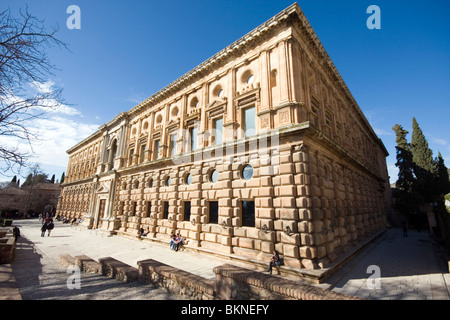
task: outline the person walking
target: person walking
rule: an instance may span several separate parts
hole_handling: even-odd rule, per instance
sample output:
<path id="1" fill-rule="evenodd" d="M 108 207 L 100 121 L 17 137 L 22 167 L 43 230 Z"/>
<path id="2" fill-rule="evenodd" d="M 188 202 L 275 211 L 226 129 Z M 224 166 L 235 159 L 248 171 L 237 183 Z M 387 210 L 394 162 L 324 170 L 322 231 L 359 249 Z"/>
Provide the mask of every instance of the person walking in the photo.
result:
<path id="1" fill-rule="evenodd" d="M 50 219 L 50 220 L 47 225 L 48 235 L 49 237 L 52 229 L 53 231 L 54 225 L 53 220 Z"/>
<path id="2" fill-rule="evenodd" d="M 403 238 L 404 237 L 408 237 L 407 231 L 408 229 L 408 225 L 406 221 L 404 220 L 402 223 Z"/>
<path id="3" fill-rule="evenodd" d="M 17 241 L 20 236 L 20 229 L 16 226 L 14 226 L 13 231 L 13 235 L 15 239 L 16 243 Z"/>
<path id="4" fill-rule="evenodd" d="M 42 225 L 41 230 L 41 237 L 44 237 L 47 230 L 47 222 L 46 222 Z"/>

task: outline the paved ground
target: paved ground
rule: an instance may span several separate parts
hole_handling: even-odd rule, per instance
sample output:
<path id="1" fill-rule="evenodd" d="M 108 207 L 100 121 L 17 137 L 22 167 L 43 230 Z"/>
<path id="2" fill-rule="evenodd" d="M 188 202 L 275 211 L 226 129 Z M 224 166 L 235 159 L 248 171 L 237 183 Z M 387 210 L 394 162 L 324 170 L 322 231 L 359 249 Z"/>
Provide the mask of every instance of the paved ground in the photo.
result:
<path id="1" fill-rule="evenodd" d="M 448 267 L 438 253 L 429 232 L 425 231 L 419 232 L 410 230 L 407 237 L 403 237 L 402 230 L 394 228 L 388 230 L 379 238 L 368 246 L 343 267 L 331 278 L 327 280 L 327 284 L 319 285 L 334 291 L 369 299 L 384 300 L 450 300 L 450 275 L 448 271 Z M 375 269 L 379 275 L 379 279 L 375 281 Z M 376 266 L 369 270 L 369 266 Z"/>
<path id="2" fill-rule="evenodd" d="M 102 233 L 56 222 L 55 227 L 50 236 L 40 237 L 40 222 L 36 220 L 18 220 L 14 222 L 20 227 L 22 235 L 16 248 L 16 258 L 12 264 L 12 269 L 22 298 L 31 300 L 44 299 L 116 299 L 121 300 L 148 299 L 168 300 L 177 298 L 165 290 L 138 283 L 124 284 L 100 275 L 81 273 L 81 289 L 68 289 L 67 280 L 70 275 L 58 265 L 58 259 L 61 254 L 68 254 L 75 256 L 84 254 L 96 260 L 100 258 L 110 256 L 136 267 L 138 261 L 151 258 L 210 279 L 214 278 L 213 268 L 230 261 L 186 251 L 176 252 L 169 249 L 167 245 L 116 236 L 110 237 Z M 444 262 L 437 257 L 429 233 L 410 231 L 408 238 L 403 238 L 400 229 L 390 229 L 357 255 L 324 284 L 318 285 L 340 292 L 370 299 L 392 299 L 449 300 L 450 278 Z M 377 283 L 366 269 L 371 265 L 379 266 L 380 276 L 379 288 L 371 289 L 367 286 L 373 284 L 376 288 Z"/>
<path id="3" fill-rule="evenodd" d="M 143 300 L 153 299 L 162 300 L 174 300 L 179 299 L 164 289 L 136 282 L 128 284 L 123 284 L 114 279 L 110 279 L 104 276 L 95 274 L 81 273 L 81 282 L 80 289 L 68 289 L 67 280 L 72 274 L 58 264 L 59 255 L 65 253 L 76 255 L 86 252 L 91 253 L 104 251 L 106 257 L 110 249 L 103 245 L 101 241 L 87 232 L 80 232 L 57 222 L 51 236 L 42 238 L 39 229 L 40 223 L 36 220 L 17 221 L 17 225 L 20 227 L 22 236 L 19 240 L 16 247 L 16 257 L 11 265 L 16 282 L 23 300 Z M 123 246 L 117 246 L 116 251 L 123 250 Z M 84 250 L 84 246 L 93 248 L 89 250 Z M 79 246 L 75 243 L 80 240 Z"/>

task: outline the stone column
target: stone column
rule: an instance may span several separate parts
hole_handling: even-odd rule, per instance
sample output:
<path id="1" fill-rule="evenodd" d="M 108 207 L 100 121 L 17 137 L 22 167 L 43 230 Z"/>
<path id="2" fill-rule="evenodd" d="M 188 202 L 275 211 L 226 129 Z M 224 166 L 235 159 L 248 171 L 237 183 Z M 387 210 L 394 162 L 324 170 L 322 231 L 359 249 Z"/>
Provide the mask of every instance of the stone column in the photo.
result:
<path id="1" fill-rule="evenodd" d="M 289 71 L 289 59 L 287 47 L 287 42 L 288 41 L 284 40 L 279 43 L 279 60 L 280 58 L 279 64 L 280 68 L 279 72 L 280 86 L 280 104 L 290 101 L 290 94 Z"/>
<path id="2" fill-rule="evenodd" d="M 260 100 L 261 98 L 260 105 L 260 111 L 270 108 L 271 104 L 270 97 L 270 77 L 269 60 L 269 56 L 267 51 L 262 51 L 259 58 L 260 72 L 260 83 L 261 93 Z"/>
<path id="3" fill-rule="evenodd" d="M 321 244 L 321 235 L 323 223 L 321 222 L 322 214 L 320 207 L 315 206 L 321 203 L 314 199 L 312 190 L 315 186 L 317 189 L 317 178 L 314 174 L 316 163 L 315 157 L 311 155 L 309 147 L 303 144 L 294 146 L 292 157 L 295 169 L 294 180 L 297 190 L 296 205 L 299 211 L 298 233 L 300 233 L 301 243 L 299 250 L 299 254 L 302 259 L 302 265 L 307 269 L 317 269 L 317 258 L 325 256 L 326 253 L 317 246 Z"/>
<path id="4" fill-rule="evenodd" d="M 189 234 L 190 241 L 189 245 L 195 247 L 200 246 L 200 242 L 201 226 L 204 221 L 202 214 L 201 197 L 202 199 L 202 190 L 201 186 L 203 182 L 203 178 L 201 174 L 202 170 L 201 166 L 198 164 L 191 166 L 190 172 L 192 176 L 192 182 L 188 188 L 189 194 L 189 198 L 191 202 L 191 214 L 190 219 L 191 221 L 188 228 L 190 229 Z"/>
<path id="5" fill-rule="evenodd" d="M 296 205 L 297 191 L 294 181 L 295 166 L 292 160 L 292 146 L 288 144 L 279 147 L 279 174 L 273 177 L 273 183 L 275 190 L 275 196 L 273 203 L 275 210 L 275 216 L 278 222 L 277 231 L 278 248 L 281 249 L 284 256 L 285 264 L 292 267 L 301 268 L 299 249 L 301 237 L 298 231 L 298 210 Z"/>

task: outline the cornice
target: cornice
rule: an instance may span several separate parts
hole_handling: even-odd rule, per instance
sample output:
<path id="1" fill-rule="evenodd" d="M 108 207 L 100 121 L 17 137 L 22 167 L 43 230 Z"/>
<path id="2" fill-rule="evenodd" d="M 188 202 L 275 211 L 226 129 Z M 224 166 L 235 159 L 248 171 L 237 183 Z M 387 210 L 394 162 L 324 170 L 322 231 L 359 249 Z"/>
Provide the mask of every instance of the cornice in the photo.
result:
<path id="1" fill-rule="evenodd" d="M 195 80 L 199 76 L 204 74 L 225 61 L 248 46 L 261 39 L 270 32 L 274 30 L 282 24 L 290 19 L 296 20 L 300 29 L 307 39 L 305 43 L 313 52 L 318 59 L 319 63 L 343 91 L 346 97 L 353 107 L 357 114 L 371 134 L 378 140 L 385 150 L 386 150 L 381 140 L 376 135 L 337 69 L 316 34 L 303 12 L 296 2 L 245 35 L 213 56 L 168 85 L 134 107 L 126 112 L 122 112 L 109 122 L 100 127 L 99 130 L 67 151 L 68 154 L 90 139 L 98 134 L 103 130 L 107 130 L 121 120 L 126 119 L 148 107 L 149 105 L 156 104 L 159 100 L 169 96 L 179 89 L 185 88 Z"/>
<path id="2" fill-rule="evenodd" d="M 239 50 L 241 50 L 249 44 L 260 38 L 281 24 L 281 22 L 287 20 L 292 14 L 301 12 L 301 10 L 297 3 L 293 4 L 261 25 L 245 35 L 213 56 L 165 87 L 134 107 L 128 112 L 130 115 L 138 112 L 145 107 L 159 99 L 168 95 L 179 88 L 183 87 L 197 76 L 211 69 L 219 63 L 225 60 Z"/>
<path id="3" fill-rule="evenodd" d="M 72 153 L 79 148 L 83 146 L 89 142 L 99 137 L 101 137 L 102 133 L 100 129 L 98 130 L 72 147 L 66 151 L 67 154 L 71 154 Z"/>

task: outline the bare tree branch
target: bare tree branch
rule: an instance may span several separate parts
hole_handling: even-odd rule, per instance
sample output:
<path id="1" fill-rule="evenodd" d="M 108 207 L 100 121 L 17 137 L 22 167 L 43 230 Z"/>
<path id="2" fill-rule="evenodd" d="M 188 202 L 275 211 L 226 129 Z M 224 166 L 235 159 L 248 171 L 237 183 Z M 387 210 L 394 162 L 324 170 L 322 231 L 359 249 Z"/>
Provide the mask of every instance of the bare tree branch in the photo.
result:
<path id="1" fill-rule="evenodd" d="M 13 17 L 9 9 L 0 13 L 0 137 L 5 137 L 0 140 L 0 174 L 3 174 L 15 168 L 19 170 L 23 167 L 29 165 L 28 161 L 33 154 L 32 144 L 39 139 L 38 134 L 30 128 L 30 123 L 34 120 L 43 117 L 47 112 L 64 104 L 62 97 L 62 89 L 53 87 L 51 82 L 44 90 L 38 86 L 49 82 L 48 77 L 54 75 L 56 67 L 50 63 L 45 49 L 56 46 L 67 49 L 67 45 L 55 37 L 58 28 L 52 28 L 47 32 L 44 22 L 30 15 L 27 8 L 24 14 L 21 10 L 19 18 Z M 26 142 L 30 147 L 31 153 L 25 152 L 16 146 L 8 145 L 5 141 L 12 136 L 18 141 Z"/>

